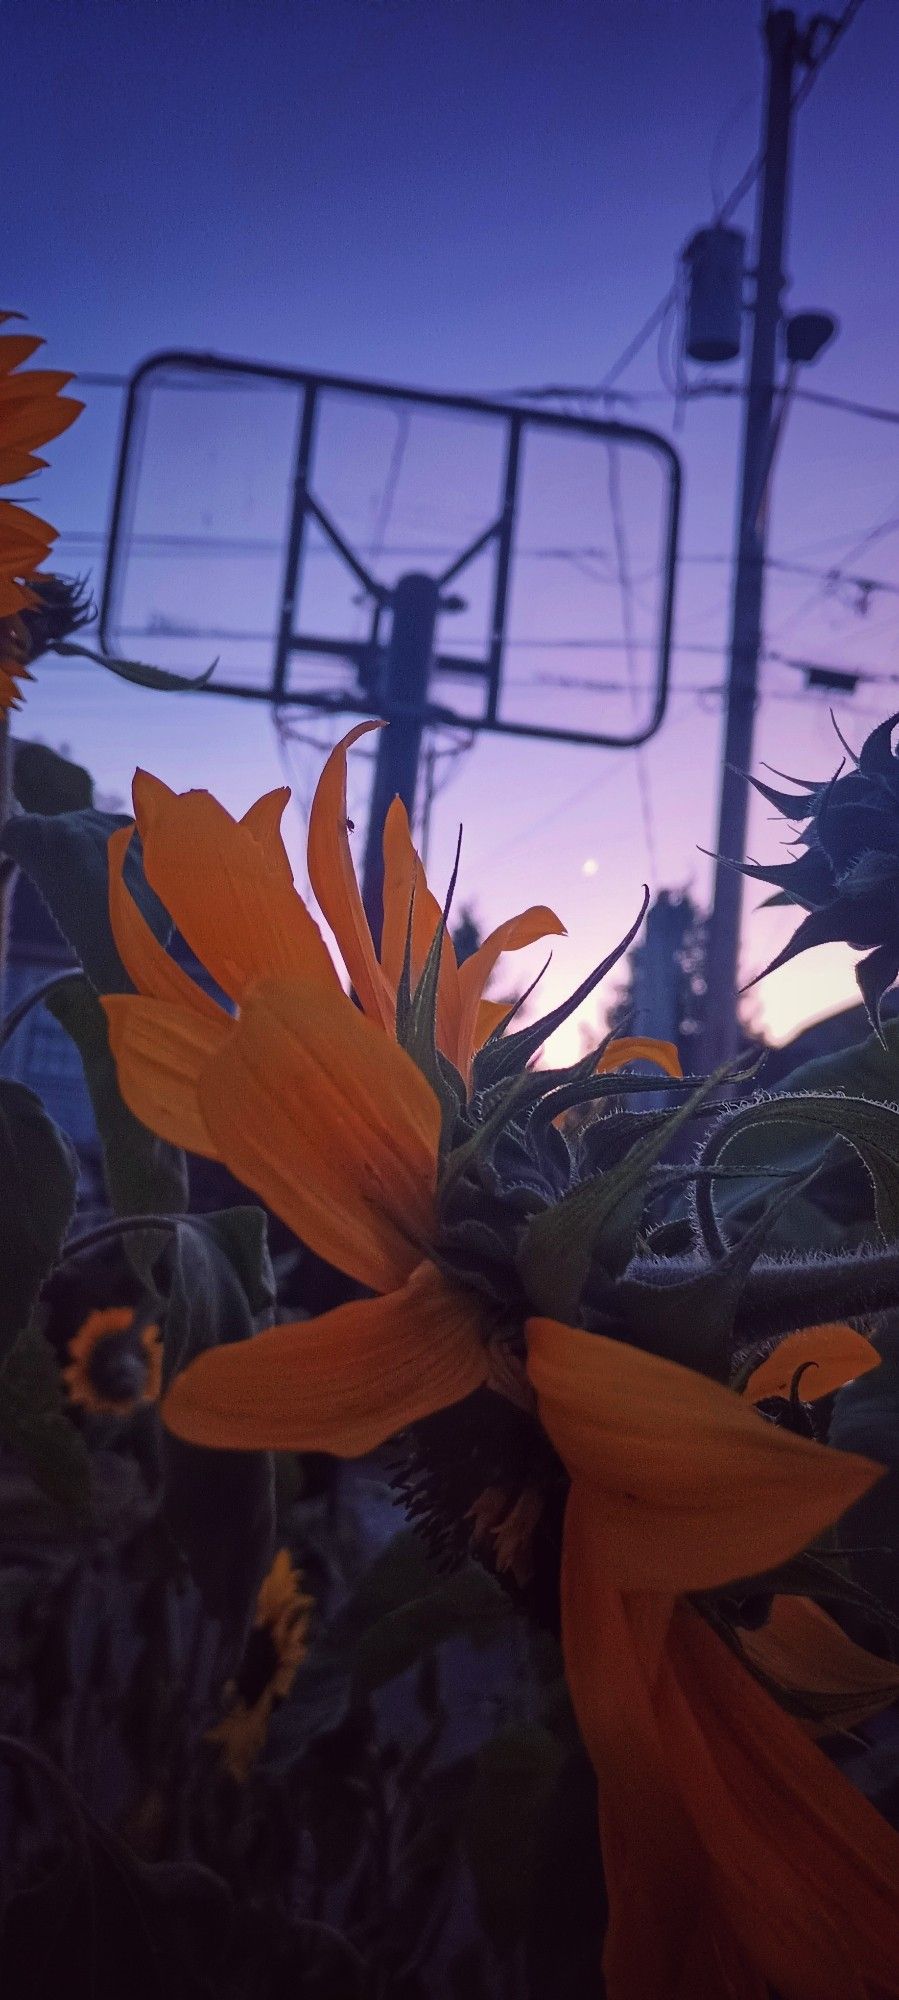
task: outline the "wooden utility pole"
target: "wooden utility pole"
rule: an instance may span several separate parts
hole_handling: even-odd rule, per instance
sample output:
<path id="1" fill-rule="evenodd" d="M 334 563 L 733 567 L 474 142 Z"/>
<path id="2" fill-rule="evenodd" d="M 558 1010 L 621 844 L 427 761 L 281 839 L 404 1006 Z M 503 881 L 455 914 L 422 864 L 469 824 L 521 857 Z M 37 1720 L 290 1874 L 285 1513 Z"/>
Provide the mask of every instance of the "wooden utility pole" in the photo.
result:
<path id="1" fill-rule="evenodd" d="M 767 92 L 762 141 L 764 163 L 759 191 L 752 343 L 745 408 L 723 764 L 717 842 L 718 856 L 706 962 L 707 994 L 702 1046 L 702 1068 L 710 1069 L 734 1056 L 738 1050 L 737 983 L 743 876 L 730 863 L 744 859 L 749 799 L 748 772 L 751 766 L 762 625 L 769 477 L 773 458 L 777 340 L 780 318 L 792 130 L 793 75 L 806 45 L 792 10 L 778 9 L 768 14 L 765 25 L 768 61 Z"/>

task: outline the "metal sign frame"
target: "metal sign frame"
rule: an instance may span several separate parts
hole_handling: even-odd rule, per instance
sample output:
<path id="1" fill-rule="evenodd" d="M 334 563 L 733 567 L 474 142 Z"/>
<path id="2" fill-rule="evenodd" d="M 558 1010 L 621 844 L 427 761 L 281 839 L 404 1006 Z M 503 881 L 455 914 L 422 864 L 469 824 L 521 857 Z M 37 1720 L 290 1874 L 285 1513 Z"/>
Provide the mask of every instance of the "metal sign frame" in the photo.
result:
<path id="1" fill-rule="evenodd" d="M 434 580 L 442 594 L 477 556 L 493 545 L 496 551 L 489 647 L 479 661 L 439 650 L 433 658 L 432 673 L 484 682 L 485 704 L 482 716 L 459 715 L 441 705 L 407 706 L 394 700 L 379 709 L 388 718 L 427 726 L 442 722 L 474 731 L 622 749 L 639 747 L 655 734 L 664 718 L 669 688 L 675 578 L 682 481 L 679 456 L 667 439 L 657 431 L 616 421 L 554 414 L 468 396 L 448 394 L 186 350 L 162 350 L 141 361 L 129 380 L 118 456 L 99 618 L 100 641 L 106 651 L 115 651 L 114 618 L 135 452 L 139 450 L 138 418 L 141 393 L 154 373 L 176 370 L 272 382 L 298 390 L 302 398 L 294 462 L 282 592 L 271 681 L 264 687 L 209 682 L 201 692 L 337 712 L 370 714 L 378 682 L 377 663 L 384 650 L 381 622 L 392 603 L 393 590 L 371 574 L 316 497 L 311 480 L 318 398 L 325 392 L 498 420 L 507 427 L 503 493 L 499 514 Z M 610 444 L 636 445 L 656 455 L 667 475 L 664 577 L 658 662 L 651 715 L 643 728 L 621 736 L 502 720 L 499 714 L 509 577 L 513 551 L 522 439 L 530 432 L 580 435 Z M 307 524 L 311 518 L 373 603 L 368 638 L 355 642 L 298 633 L 294 628 Z M 305 653 L 344 659 L 356 669 L 360 693 L 301 692 L 287 685 L 292 656 Z"/>

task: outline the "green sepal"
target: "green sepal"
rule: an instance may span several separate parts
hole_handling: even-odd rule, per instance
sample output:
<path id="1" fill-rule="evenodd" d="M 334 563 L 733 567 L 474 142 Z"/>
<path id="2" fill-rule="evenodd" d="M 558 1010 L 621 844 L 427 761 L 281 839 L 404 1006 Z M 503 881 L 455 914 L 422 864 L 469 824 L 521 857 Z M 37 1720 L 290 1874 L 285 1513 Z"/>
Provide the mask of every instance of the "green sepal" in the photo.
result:
<path id="1" fill-rule="evenodd" d="M 464 1082 L 450 1061 L 436 1048 L 437 995 L 443 943 L 447 934 L 445 916 L 435 931 L 420 978 L 406 1008 L 405 1003 L 397 1010 L 397 1034 L 401 1045 L 411 1057 L 435 1093 L 441 1108 L 441 1153 L 450 1148 L 458 1119 L 464 1110 L 466 1095 Z M 409 938 L 407 934 L 406 958 L 409 952 Z M 408 978 L 408 965 L 403 969 Z"/>
<path id="2" fill-rule="evenodd" d="M 586 1180 L 529 1224 L 517 1257 L 519 1274 L 533 1308 L 568 1321 L 575 1319 L 590 1268 L 595 1263 L 612 1276 L 624 1271 L 634 1253 L 635 1241 L 645 1205 L 648 1176 L 669 1141 L 709 1098 L 733 1068 L 728 1064 L 708 1078 L 657 1129 L 635 1143 L 617 1167 Z"/>

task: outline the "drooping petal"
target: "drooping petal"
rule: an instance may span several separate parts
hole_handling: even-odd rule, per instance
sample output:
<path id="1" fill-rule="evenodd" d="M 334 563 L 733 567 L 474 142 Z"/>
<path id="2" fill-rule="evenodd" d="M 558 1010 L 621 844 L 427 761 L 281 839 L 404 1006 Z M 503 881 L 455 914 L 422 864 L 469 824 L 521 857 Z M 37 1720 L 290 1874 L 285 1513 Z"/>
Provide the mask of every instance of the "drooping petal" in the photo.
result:
<path id="1" fill-rule="evenodd" d="M 199 1081 L 201 1111 L 219 1156 L 236 1176 L 252 1187 L 315 1252 L 377 1292 L 402 1284 L 425 1253 L 431 1235 L 440 1115 L 437 1100 L 411 1058 L 344 995 L 309 983 L 263 981 L 247 994 L 240 1020 Z"/>
<path id="2" fill-rule="evenodd" d="M 829 1995 L 867 2000 L 899 1995 L 899 1836 L 781 1708 L 753 1681 L 727 1647 L 689 1606 L 677 1607 L 667 1643 L 671 1671 L 661 1676 L 656 1701 L 661 1733 L 672 1774 L 705 1850 L 712 1858 L 716 1897 L 749 1957 L 785 2000 L 820 2000 Z"/>
<path id="3" fill-rule="evenodd" d="M 110 919 L 117 948 L 125 968 L 140 994 L 182 1007 L 193 1008 L 213 1021 L 222 1019 L 222 1009 L 170 956 L 150 928 L 124 882 L 124 861 L 135 828 L 129 826 L 115 830 L 108 844 L 109 898 Z"/>
<path id="4" fill-rule="evenodd" d="M 367 721 L 354 727 L 335 747 L 325 763 L 315 793 L 309 819 L 307 857 L 309 879 L 319 907 L 335 935 L 353 987 L 366 1014 L 392 1034 L 395 1026 L 395 1001 L 377 959 L 358 884 L 348 838 L 346 783 L 348 748 L 363 735 L 385 725 Z"/>
<path id="5" fill-rule="evenodd" d="M 547 935 L 566 935 L 565 927 L 553 911 L 544 906 L 533 906 L 498 926 L 472 955 L 460 966 L 458 975 L 461 999 L 461 1013 L 459 1033 L 459 1067 L 463 1074 L 467 1072 L 474 1048 L 479 1006 L 487 984 L 501 956 L 508 951 L 519 950 Z"/>
<path id="6" fill-rule="evenodd" d="M 844 1323 L 833 1323 L 805 1329 L 785 1337 L 748 1378 L 744 1394 L 753 1404 L 769 1398 L 789 1398 L 794 1378 L 802 1371 L 796 1390 L 803 1401 L 812 1401 L 830 1394 L 879 1365 L 881 1357 L 870 1341 Z"/>
<path id="7" fill-rule="evenodd" d="M 413 992 L 421 976 L 432 943 L 442 919 L 442 910 L 429 888 L 421 861 L 412 843 L 407 814 L 402 801 L 396 797 L 387 812 L 383 838 L 384 874 L 381 966 L 394 997 L 401 978 L 411 911 L 410 978 Z M 449 933 L 444 934 L 437 992 L 436 1038 L 438 1047 L 453 1063 L 457 1063 L 461 999 L 455 953 Z"/>
<path id="8" fill-rule="evenodd" d="M 448 1283 L 431 1264 L 417 1267 L 405 1286 L 382 1297 L 349 1304 L 297 1325 L 282 1325 L 245 1342 L 231 1342 L 206 1351 L 174 1380 L 162 1410 L 166 1424 L 178 1435 L 194 1443 L 218 1448 L 323 1451 L 350 1458 L 370 1452 L 400 1429 L 467 1396 L 484 1381 L 486 1370 L 476 1296 Z"/>
<path id="9" fill-rule="evenodd" d="M 282 856 L 260 837 L 263 824 L 270 832 L 270 817 L 246 824 L 237 822 L 208 792 L 194 791 L 179 795 L 148 773 L 137 772 L 133 788 L 135 813 L 143 844 L 144 873 L 194 953 L 230 998 L 239 1002 L 247 985 L 261 977 L 287 975 L 320 982 L 328 991 L 339 992 L 339 979 L 317 925 L 284 873 Z"/>
<path id="10" fill-rule="evenodd" d="M 614 1582 L 624 1590 L 658 1589 L 679 1594 L 723 1584 L 771 1569 L 806 1547 L 880 1477 L 883 1468 L 866 1459 L 822 1447 L 764 1421 L 743 1398 L 698 1373 L 620 1342 L 544 1319 L 527 1322 L 528 1374 L 538 1396 L 541 1421 L 573 1479 L 585 1480 L 605 1524 Z"/>
<path id="11" fill-rule="evenodd" d="M 899 1699 L 899 1665 L 885 1661 L 855 1643 L 829 1615 L 811 1599 L 787 1595 L 775 1596 L 769 1617 L 761 1628 L 740 1632 L 741 1649 L 750 1661 L 784 1690 L 814 1695 L 816 1708 L 815 1735 L 850 1728 Z"/>
<path id="12" fill-rule="evenodd" d="M 683 1073 L 676 1045 L 672 1042 L 650 1037 L 622 1037 L 611 1041 L 596 1065 L 596 1074 L 600 1075 L 615 1072 L 627 1064 L 638 1062 L 652 1062 L 674 1079 L 679 1080 Z"/>
<path id="13" fill-rule="evenodd" d="M 204 1066 L 222 1048 L 235 1028 L 221 1009 L 216 1021 L 191 1005 L 181 1007 L 159 1000 L 128 996 L 106 996 L 103 1002 L 120 1091 L 130 1109 L 150 1130 L 174 1144 L 209 1158 L 221 1158 L 204 1118 L 197 1093 Z"/>
<path id="14" fill-rule="evenodd" d="M 582 1738 L 600 1782 L 599 1821 L 609 1912 L 602 1964 L 607 2000 L 733 2000 L 767 2000 L 763 1986 L 729 1986 L 715 1968 L 715 1941 L 706 1889 L 709 1867 L 668 1769 L 654 1711 L 653 1696 L 674 1601 L 670 1595 L 624 1599 L 610 1580 L 608 1538 L 585 1489 L 576 1481 L 568 1500 L 564 1528 L 562 1576 L 562 1636 L 566 1678 Z"/>

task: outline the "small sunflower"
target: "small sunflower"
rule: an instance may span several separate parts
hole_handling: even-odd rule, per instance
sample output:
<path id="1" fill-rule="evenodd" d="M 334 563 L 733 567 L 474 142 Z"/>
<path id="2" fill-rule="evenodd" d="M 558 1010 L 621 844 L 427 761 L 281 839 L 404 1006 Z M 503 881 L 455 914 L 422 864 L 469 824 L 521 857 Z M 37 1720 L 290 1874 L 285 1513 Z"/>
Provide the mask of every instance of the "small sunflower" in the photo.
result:
<path id="1" fill-rule="evenodd" d="M 21 611 L 0 620 L 0 715 L 22 706 L 22 682 L 34 678 L 30 668 L 34 660 L 59 640 L 66 639 L 92 619 L 93 605 L 82 581 L 68 579 L 51 573 L 29 578 L 29 589 L 33 602 Z"/>
<path id="2" fill-rule="evenodd" d="M 21 703 L 21 681 L 30 678 L 30 663 L 42 649 L 42 627 L 48 623 L 53 637 L 63 637 L 86 619 L 78 588 L 58 578 L 36 576 L 57 537 L 57 531 L 39 517 L 7 499 L 0 499 L 0 716 Z M 45 370 L 22 371 L 22 366 L 43 344 L 39 337 L 20 333 L 0 334 L 0 484 L 16 483 L 47 465 L 34 448 L 49 442 L 71 425 L 85 406 L 60 392 L 72 379 L 71 374 Z M 0 325 L 20 315 L 0 312 Z M 69 610 L 63 611 L 63 600 L 70 601 Z"/>
<path id="3" fill-rule="evenodd" d="M 306 1640 L 314 1600 L 303 1592 L 300 1578 L 287 1549 L 280 1549 L 260 1589 L 255 1619 L 237 1675 L 228 1687 L 229 1707 L 221 1722 L 207 1734 L 207 1741 L 220 1746 L 226 1767 L 237 1782 L 243 1783 L 264 1746 L 272 1713 L 289 1693 L 306 1650 Z"/>
<path id="4" fill-rule="evenodd" d="M 142 1403 L 158 1400 L 161 1388 L 162 1355 L 159 1325 L 141 1318 L 129 1306 L 92 1311 L 68 1344 L 69 1363 L 62 1372 L 70 1401 L 96 1414 L 129 1415 Z"/>

